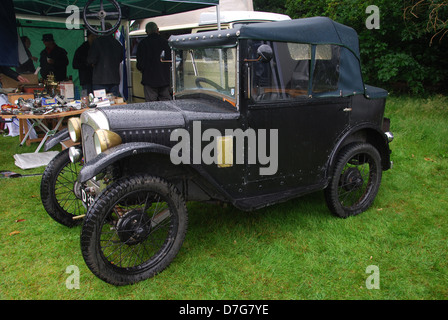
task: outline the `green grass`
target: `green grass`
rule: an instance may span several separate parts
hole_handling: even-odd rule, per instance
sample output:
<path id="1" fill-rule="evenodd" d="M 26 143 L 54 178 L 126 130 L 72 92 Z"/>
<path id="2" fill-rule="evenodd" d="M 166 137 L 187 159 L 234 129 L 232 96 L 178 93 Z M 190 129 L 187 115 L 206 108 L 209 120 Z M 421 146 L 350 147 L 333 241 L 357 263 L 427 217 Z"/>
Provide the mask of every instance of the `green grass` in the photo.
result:
<path id="1" fill-rule="evenodd" d="M 444 300 L 448 298 L 447 236 L 448 232 L 448 101 L 446 97 L 437 96 L 427 99 L 392 97 L 388 100 L 386 115 L 391 118 L 395 139 L 392 144 L 394 168 L 383 174 L 383 182 L 373 207 L 361 215 L 346 219 L 339 219 L 330 214 L 325 204 L 322 191 L 252 213 L 241 212 L 232 207 L 224 208 L 207 204 L 189 203 L 189 227 L 184 245 L 173 263 L 164 271 L 155 277 L 131 286 L 115 287 L 107 284 L 95 277 L 86 267 L 80 252 L 79 238 L 81 227 L 67 228 L 53 221 L 43 209 L 39 193 L 40 177 L 0 179 L 0 299 L 265 299 L 401 299 Z M 18 138 L 0 137 L 0 170 L 10 170 L 24 174 L 44 172 L 42 168 L 25 171 L 16 168 L 12 157 L 15 153 L 32 152 L 36 146 L 18 147 Z M 366 289 L 366 268 L 370 265 L 378 266 L 380 274 L 380 289 Z M 66 267 L 76 265 L 80 271 L 80 289 L 67 289 L 65 283 L 70 274 L 66 273 Z"/>

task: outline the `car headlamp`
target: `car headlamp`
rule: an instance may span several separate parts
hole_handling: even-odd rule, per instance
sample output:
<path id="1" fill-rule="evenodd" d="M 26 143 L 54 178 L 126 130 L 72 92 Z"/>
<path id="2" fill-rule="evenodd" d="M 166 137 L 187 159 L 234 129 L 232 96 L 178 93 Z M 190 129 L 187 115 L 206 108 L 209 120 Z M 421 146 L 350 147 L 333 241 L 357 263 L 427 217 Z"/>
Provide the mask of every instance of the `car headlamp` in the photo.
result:
<path id="1" fill-rule="evenodd" d="M 72 163 L 76 163 L 80 161 L 82 157 L 82 152 L 81 148 L 75 147 L 74 146 L 69 148 L 69 156 L 70 160 Z"/>
<path id="2" fill-rule="evenodd" d="M 71 140 L 76 143 L 80 141 L 81 137 L 81 122 L 79 117 L 73 117 L 68 120 L 67 128 L 71 139 Z"/>
<path id="3" fill-rule="evenodd" d="M 94 144 L 97 155 L 103 152 L 108 149 L 118 145 L 122 143 L 122 141 L 121 137 L 117 134 L 109 130 L 102 129 L 98 129 L 100 130 L 95 131 L 94 138 Z"/>

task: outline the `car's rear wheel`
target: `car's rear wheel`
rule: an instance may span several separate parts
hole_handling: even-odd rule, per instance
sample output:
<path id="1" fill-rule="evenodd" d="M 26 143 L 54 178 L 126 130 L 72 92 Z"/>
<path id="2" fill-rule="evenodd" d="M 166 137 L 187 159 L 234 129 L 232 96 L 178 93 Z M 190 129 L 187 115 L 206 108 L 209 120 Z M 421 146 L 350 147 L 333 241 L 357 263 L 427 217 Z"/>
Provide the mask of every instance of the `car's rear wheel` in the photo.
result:
<path id="1" fill-rule="evenodd" d="M 369 144 L 365 143 L 358 143 L 347 146 L 340 152 L 335 164 L 330 182 L 328 186 L 325 190 L 325 199 L 330 210 L 336 215 L 343 218 L 356 215 L 365 211 L 371 206 L 378 192 L 381 181 L 382 174 L 381 159 L 380 155 L 376 148 Z"/>
<path id="2" fill-rule="evenodd" d="M 174 259 L 181 247 L 187 230 L 187 212 L 184 199 L 176 188 L 171 184 L 159 178 L 144 175 L 124 178 L 110 185 L 97 199 L 87 213 L 81 232 L 81 248 L 84 259 L 90 270 L 99 278 L 113 285 L 125 285 L 134 283 L 151 277 L 165 269 Z"/>

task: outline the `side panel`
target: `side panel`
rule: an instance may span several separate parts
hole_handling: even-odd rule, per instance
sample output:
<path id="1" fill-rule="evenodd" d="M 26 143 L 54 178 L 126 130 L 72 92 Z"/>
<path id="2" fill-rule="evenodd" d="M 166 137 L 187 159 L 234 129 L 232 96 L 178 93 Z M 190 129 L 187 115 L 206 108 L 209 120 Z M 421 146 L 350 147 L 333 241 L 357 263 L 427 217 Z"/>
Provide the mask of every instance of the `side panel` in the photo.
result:
<path id="1" fill-rule="evenodd" d="M 217 158 L 219 149 L 218 144 L 219 140 L 209 136 L 207 133 L 212 134 L 216 133 L 220 137 L 226 136 L 226 132 L 233 131 L 238 128 L 242 128 L 239 120 L 204 120 L 202 121 L 190 121 L 187 129 L 191 137 L 190 144 L 191 149 L 190 154 L 190 164 L 207 180 L 213 183 L 217 189 L 221 190 L 228 197 L 233 199 L 241 196 L 246 175 L 246 166 L 243 164 L 237 164 L 235 160 L 236 154 L 241 151 L 236 149 L 236 145 L 234 142 L 232 151 L 233 155 L 233 164 L 229 166 L 220 165 Z M 210 157 L 214 157 L 213 163 L 209 163 Z"/>
<path id="2" fill-rule="evenodd" d="M 352 101 L 352 109 L 350 121 L 350 126 L 354 127 L 361 123 L 371 123 L 375 127 L 381 129 L 384 115 L 385 105 L 386 99 L 369 99 L 362 95 L 356 95 L 351 97 Z"/>

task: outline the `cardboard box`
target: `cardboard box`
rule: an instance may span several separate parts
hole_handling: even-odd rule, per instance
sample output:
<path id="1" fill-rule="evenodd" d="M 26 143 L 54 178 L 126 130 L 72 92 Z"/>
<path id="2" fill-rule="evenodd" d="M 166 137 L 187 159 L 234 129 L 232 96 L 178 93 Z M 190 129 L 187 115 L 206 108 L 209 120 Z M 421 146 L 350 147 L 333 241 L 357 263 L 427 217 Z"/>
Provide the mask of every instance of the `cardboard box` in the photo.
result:
<path id="1" fill-rule="evenodd" d="M 48 106 L 57 104 L 57 102 L 55 98 L 42 98 L 41 101 L 42 106 Z"/>
<path id="2" fill-rule="evenodd" d="M 30 99 L 34 99 L 34 94 L 28 94 L 30 93 L 25 94 L 21 93 L 9 93 L 8 95 L 8 99 L 11 104 L 16 104 L 16 103 L 19 98 L 23 98 L 25 100 Z"/>
<path id="3" fill-rule="evenodd" d="M 3 74 L 0 74 L 3 88 L 16 88 L 20 85 L 23 84 L 18 81 L 16 81 Z M 26 84 L 38 84 L 38 75 L 34 74 L 21 74 L 21 76 L 29 80 L 29 83 L 23 83 Z"/>
<path id="4" fill-rule="evenodd" d="M 97 98 L 102 99 L 100 100 L 106 99 L 107 96 L 106 91 L 105 89 L 102 89 L 98 90 L 94 90 L 94 97 Z"/>
<path id="5" fill-rule="evenodd" d="M 23 93 L 33 93 L 33 95 L 36 91 L 41 92 L 45 90 L 46 88 L 44 86 L 34 85 L 25 84 L 22 88 L 23 88 Z"/>
<path id="6" fill-rule="evenodd" d="M 121 97 L 117 97 L 114 99 L 114 103 L 117 104 L 124 104 L 124 99 Z"/>
<path id="7" fill-rule="evenodd" d="M 74 85 L 72 81 L 63 81 L 59 83 L 60 94 L 65 98 L 68 99 L 74 99 Z"/>

